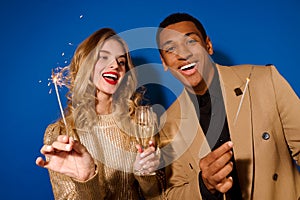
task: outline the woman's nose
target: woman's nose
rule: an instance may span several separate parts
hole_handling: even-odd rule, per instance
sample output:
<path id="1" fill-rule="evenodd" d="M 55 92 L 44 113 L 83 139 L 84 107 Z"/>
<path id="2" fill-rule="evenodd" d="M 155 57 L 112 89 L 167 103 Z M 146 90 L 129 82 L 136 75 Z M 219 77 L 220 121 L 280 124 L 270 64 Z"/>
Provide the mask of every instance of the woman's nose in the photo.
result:
<path id="1" fill-rule="evenodd" d="M 117 69 L 119 67 L 119 63 L 117 59 L 114 59 L 110 65 L 110 68 Z"/>

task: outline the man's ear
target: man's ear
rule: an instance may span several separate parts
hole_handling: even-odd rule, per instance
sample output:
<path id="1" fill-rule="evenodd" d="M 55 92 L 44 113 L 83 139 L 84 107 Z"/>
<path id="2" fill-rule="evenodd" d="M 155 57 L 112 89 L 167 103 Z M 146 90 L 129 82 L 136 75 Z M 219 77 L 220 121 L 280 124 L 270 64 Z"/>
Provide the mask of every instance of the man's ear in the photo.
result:
<path id="1" fill-rule="evenodd" d="M 164 60 L 160 54 L 160 58 L 165 72 L 166 71 L 168 70 L 168 67 L 164 61 Z"/>
<path id="2" fill-rule="evenodd" d="M 206 44 L 207 52 L 210 54 L 208 55 L 212 55 L 214 52 L 212 43 L 209 37 L 207 35 L 206 42 L 205 40 Z"/>

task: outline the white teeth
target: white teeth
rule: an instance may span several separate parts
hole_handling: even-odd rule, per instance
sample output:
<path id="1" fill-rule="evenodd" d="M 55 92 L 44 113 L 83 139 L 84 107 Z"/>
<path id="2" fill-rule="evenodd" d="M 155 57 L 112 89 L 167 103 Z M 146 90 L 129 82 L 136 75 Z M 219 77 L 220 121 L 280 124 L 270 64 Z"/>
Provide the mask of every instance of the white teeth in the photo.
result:
<path id="1" fill-rule="evenodd" d="M 103 74 L 103 76 L 108 78 L 117 79 L 118 78 L 117 75 L 113 74 Z"/>
<path id="2" fill-rule="evenodd" d="M 181 67 L 180 69 L 183 70 L 185 70 L 191 67 L 193 67 L 197 64 L 196 63 L 192 63 Z"/>

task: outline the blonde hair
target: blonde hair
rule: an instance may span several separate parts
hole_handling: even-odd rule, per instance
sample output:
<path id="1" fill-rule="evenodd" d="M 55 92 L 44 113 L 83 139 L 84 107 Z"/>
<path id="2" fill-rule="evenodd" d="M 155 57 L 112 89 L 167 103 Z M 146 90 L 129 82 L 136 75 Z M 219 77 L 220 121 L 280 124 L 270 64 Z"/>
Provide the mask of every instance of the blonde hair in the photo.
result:
<path id="1" fill-rule="evenodd" d="M 71 62 L 67 79 L 69 84 L 68 85 L 69 92 L 67 94 L 67 98 L 66 119 L 68 126 L 67 130 L 69 135 L 75 136 L 78 138 L 76 130 L 91 128 L 97 121 L 98 117 L 95 109 L 96 103 L 96 88 L 93 82 L 94 67 L 98 59 L 99 51 L 102 47 L 104 42 L 108 39 L 112 39 L 118 41 L 123 47 L 126 55 L 126 74 L 113 97 L 113 105 L 114 116 L 120 118 L 123 116 L 131 117 L 137 104 L 141 101 L 141 95 L 136 93 L 135 94 L 137 82 L 135 70 L 129 53 L 127 45 L 124 40 L 117 35 L 114 30 L 107 28 L 103 28 L 92 34 L 79 45 L 75 52 Z M 60 119 L 61 128 L 64 129 L 64 125 Z"/>

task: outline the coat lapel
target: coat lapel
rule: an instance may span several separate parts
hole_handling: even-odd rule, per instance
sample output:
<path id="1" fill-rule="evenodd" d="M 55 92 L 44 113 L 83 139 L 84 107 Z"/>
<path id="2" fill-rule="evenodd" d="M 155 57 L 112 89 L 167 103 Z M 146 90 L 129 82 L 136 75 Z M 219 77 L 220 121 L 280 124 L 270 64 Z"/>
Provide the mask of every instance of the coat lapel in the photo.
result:
<path id="1" fill-rule="evenodd" d="M 180 104 L 182 114 L 180 118 L 181 118 L 179 127 L 180 133 L 185 136 L 183 137 L 186 143 L 189 147 L 188 149 L 189 153 L 193 158 L 196 165 L 200 164 L 199 163 L 200 158 L 204 157 L 206 154 L 210 152 L 210 148 L 205 138 L 205 136 L 199 123 L 198 119 L 197 114 L 195 111 L 194 106 L 186 90 L 182 90 L 184 91 L 178 99 Z"/>
<path id="2" fill-rule="evenodd" d="M 239 179 L 243 194 L 242 193 L 243 197 L 249 197 L 251 193 L 252 186 L 251 181 L 253 177 L 253 145 L 251 115 L 251 108 L 249 88 L 247 88 L 237 119 L 234 124 L 237 113 L 239 105 L 241 101 L 243 95 L 237 95 L 235 91 L 234 91 L 237 87 L 243 92 L 246 84 L 246 79 L 249 75 L 251 71 L 251 68 L 245 66 L 244 69 L 239 71 L 239 75 L 232 67 L 227 67 L 216 65 L 219 72 L 221 86 L 226 112 L 231 139 L 234 144 L 233 150 L 237 168 Z"/>

